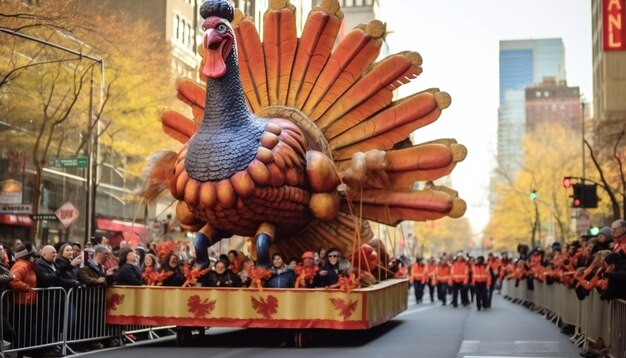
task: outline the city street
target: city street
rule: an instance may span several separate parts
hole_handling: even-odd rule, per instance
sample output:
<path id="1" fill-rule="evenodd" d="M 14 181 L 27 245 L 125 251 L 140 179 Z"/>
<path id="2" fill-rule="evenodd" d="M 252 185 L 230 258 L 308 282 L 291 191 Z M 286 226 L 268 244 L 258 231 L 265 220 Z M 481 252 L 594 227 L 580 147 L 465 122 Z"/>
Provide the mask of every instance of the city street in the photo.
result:
<path id="1" fill-rule="evenodd" d="M 542 316 L 496 295 L 493 304 L 493 309 L 486 311 L 477 311 L 475 307 L 455 308 L 427 302 L 419 305 L 410 296 L 408 310 L 386 324 L 367 331 L 314 331 L 314 342 L 310 348 L 298 349 L 285 345 L 287 339 L 291 340 L 292 335 L 288 332 L 273 330 L 243 329 L 239 330 L 212 328 L 207 343 L 193 347 L 177 348 L 173 339 L 164 342 L 103 351 L 87 354 L 96 358 L 115 357 L 170 357 L 174 356 L 223 358 L 230 357 L 337 357 L 447 357 L 451 358 L 506 357 L 578 357 L 581 351 L 569 341 L 569 337 L 561 333 L 559 328 Z"/>

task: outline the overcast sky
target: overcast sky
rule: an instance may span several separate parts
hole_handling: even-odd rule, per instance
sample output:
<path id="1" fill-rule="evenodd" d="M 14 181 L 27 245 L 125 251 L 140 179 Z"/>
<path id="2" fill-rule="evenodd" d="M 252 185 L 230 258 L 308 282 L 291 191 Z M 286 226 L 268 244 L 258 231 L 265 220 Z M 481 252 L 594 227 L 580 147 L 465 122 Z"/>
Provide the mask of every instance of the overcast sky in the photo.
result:
<path id="1" fill-rule="evenodd" d="M 470 220 L 474 231 L 478 233 L 487 223 L 489 215 L 488 193 L 490 173 L 494 165 L 495 157 L 499 84 L 499 40 L 562 38 L 565 46 L 567 80 L 569 86 L 579 86 L 587 101 L 592 98 L 591 25 L 591 0 L 383 0 L 379 19 L 387 23 L 389 33 L 387 40 L 393 53 L 403 50 L 415 50 L 423 56 L 423 73 L 411 84 L 402 88 L 414 91 L 436 86 L 452 95 L 452 104 L 434 124 L 415 133 L 418 143 L 445 137 L 455 138 L 468 148 L 468 158 L 456 167 L 452 175 L 453 186 L 468 203 L 467 216 Z"/>

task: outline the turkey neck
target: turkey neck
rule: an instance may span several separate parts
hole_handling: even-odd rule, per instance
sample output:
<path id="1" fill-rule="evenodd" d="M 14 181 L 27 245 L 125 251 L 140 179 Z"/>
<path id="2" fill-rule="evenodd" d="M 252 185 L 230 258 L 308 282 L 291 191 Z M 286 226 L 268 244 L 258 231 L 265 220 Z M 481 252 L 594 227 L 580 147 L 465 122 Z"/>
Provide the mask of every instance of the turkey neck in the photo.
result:
<path id="1" fill-rule="evenodd" d="M 208 79 L 206 83 L 206 93 L 205 112 L 201 126 L 201 130 L 222 129 L 243 126 L 252 119 L 246 104 L 240 78 L 240 74 L 235 53 L 233 51 L 226 61 L 227 72 L 221 78 L 215 79 Z"/>
<path id="2" fill-rule="evenodd" d="M 206 100 L 203 120 L 198 131 L 189 142 L 187 153 L 185 159 L 185 169 L 190 177 L 200 182 L 215 182 L 229 178 L 239 171 L 245 170 L 255 157 L 260 142 L 260 138 L 265 128 L 267 122 L 250 113 L 246 104 L 240 78 L 236 52 L 235 48 L 226 63 L 227 70 L 223 77 L 216 79 L 208 79 L 206 86 Z"/>

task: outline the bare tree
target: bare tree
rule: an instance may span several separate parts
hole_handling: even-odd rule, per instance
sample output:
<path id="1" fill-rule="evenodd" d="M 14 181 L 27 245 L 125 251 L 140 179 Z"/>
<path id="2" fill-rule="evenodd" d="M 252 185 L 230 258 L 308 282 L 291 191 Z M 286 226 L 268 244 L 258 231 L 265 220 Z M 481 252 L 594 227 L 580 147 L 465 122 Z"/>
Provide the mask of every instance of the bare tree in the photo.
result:
<path id="1" fill-rule="evenodd" d="M 611 185 L 602 167 L 602 165 L 595 154 L 593 149 L 587 140 L 583 141 L 589 150 L 590 156 L 600 178 L 601 183 L 598 183 L 608 195 L 611 202 L 612 214 L 613 220 L 615 220 L 626 217 L 626 176 L 624 172 L 623 153 L 620 152 L 620 148 L 621 142 L 626 133 L 626 123 L 619 133 L 612 148 L 612 156 L 615 161 L 614 166 L 618 175 L 619 183 Z M 621 207 L 618 199 L 618 195 L 621 196 L 622 202 Z"/>

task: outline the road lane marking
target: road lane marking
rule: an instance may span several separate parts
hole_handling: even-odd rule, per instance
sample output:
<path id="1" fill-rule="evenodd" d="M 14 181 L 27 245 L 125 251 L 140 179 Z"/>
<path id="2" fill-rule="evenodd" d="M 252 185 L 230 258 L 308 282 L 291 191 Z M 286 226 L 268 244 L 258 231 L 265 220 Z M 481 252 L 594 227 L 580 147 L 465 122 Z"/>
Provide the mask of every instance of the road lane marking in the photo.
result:
<path id="1" fill-rule="evenodd" d="M 439 306 L 429 306 L 431 307 L 426 307 L 415 309 L 408 310 L 403 312 L 398 315 L 397 316 L 397 317 L 401 317 L 401 316 L 413 314 L 418 313 L 432 309 Z"/>

